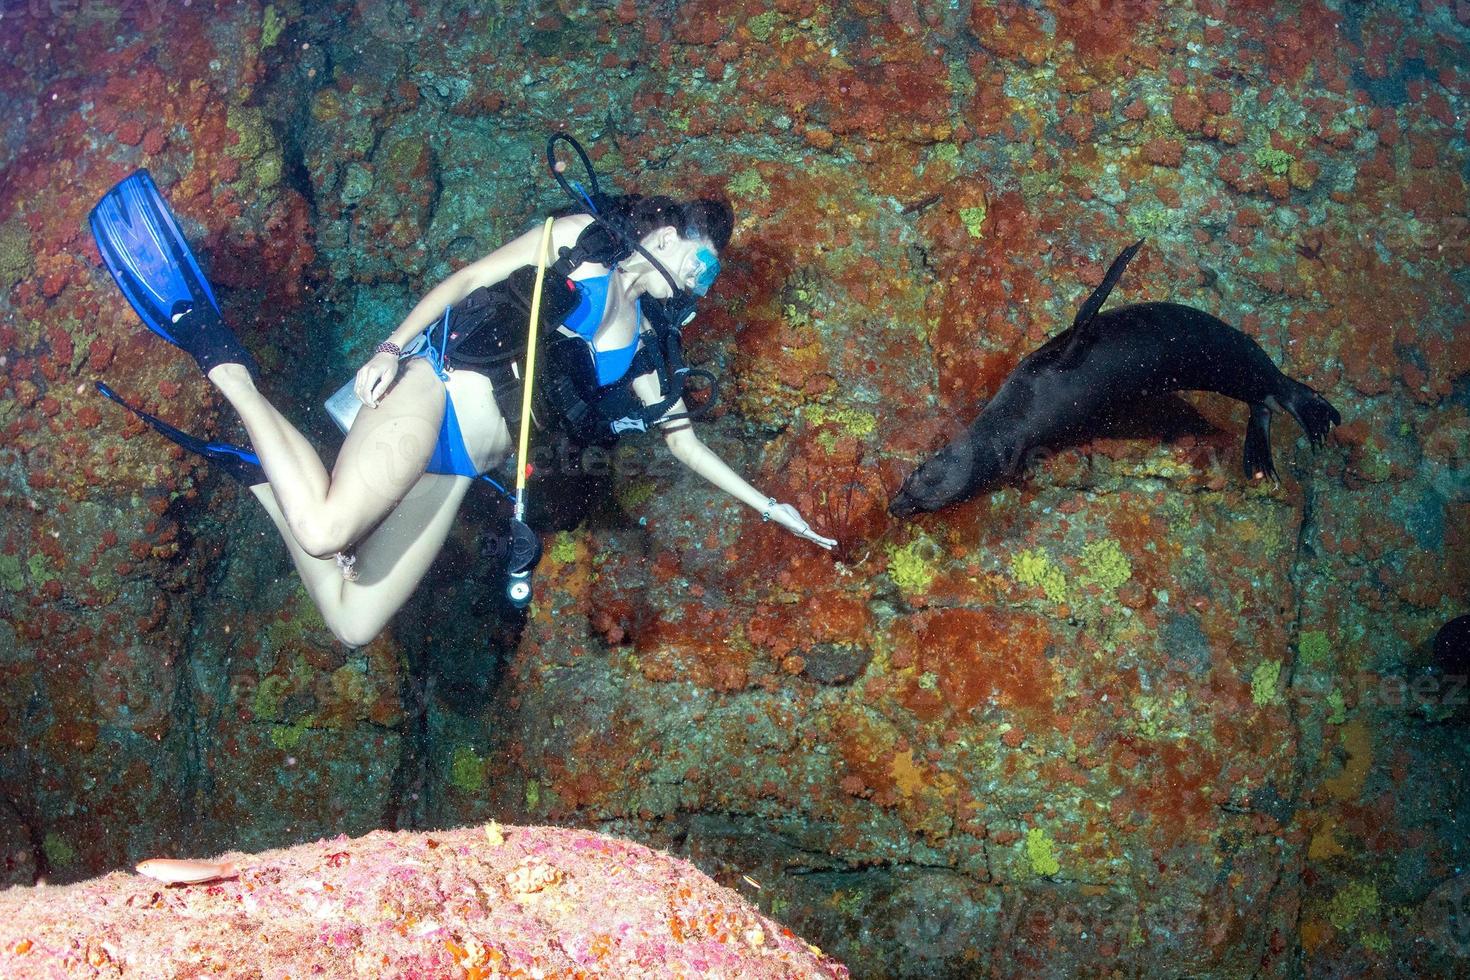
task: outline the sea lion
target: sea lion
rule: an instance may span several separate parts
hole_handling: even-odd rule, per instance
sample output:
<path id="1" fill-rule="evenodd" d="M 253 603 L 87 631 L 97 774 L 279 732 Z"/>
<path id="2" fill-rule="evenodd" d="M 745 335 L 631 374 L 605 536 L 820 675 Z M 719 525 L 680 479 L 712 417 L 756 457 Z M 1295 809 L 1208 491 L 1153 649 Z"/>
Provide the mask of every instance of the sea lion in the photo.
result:
<path id="1" fill-rule="evenodd" d="M 1071 327 L 1025 357 L 966 431 L 911 473 L 889 505 L 889 513 L 902 518 L 965 500 L 1023 471 L 1031 453 L 1079 430 L 1088 421 L 1141 399 L 1182 390 L 1214 391 L 1245 402 L 1251 407 L 1244 448 L 1244 469 L 1248 478 L 1277 478 L 1271 456 L 1269 430 L 1273 411 L 1287 411 L 1302 426 L 1315 448 L 1341 419 L 1339 412 L 1310 387 L 1283 374 L 1254 340 L 1204 311 L 1170 302 L 1141 303 L 1098 312 L 1131 259 L 1143 243 L 1141 239 L 1117 255 L 1103 281 L 1081 306 Z"/>

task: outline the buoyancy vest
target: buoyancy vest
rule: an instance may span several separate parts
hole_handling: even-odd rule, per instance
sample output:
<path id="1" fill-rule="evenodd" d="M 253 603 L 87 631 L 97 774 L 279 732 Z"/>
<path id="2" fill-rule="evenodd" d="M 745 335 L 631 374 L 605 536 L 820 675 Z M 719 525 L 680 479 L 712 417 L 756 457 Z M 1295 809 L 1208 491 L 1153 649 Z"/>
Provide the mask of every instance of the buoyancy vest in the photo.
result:
<path id="1" fill-rule="evenodd" d="M 589 340 L 564 326 L 583 300 L 579 285 L 567 275 L 584 261 L 612 266 L 630 253 L 596 223 L 585 229 L 572 249 L 562 248 L 559 259 L 545 272 L 540 313 L 537 382 L 533 397 L 533 420 L 540 428 L 562 432 L 577 444 L 611 446 L 625 431 L 644 431 L 663 417 L 682 394 L 683 380 L 691 372 L 684 363 L 679 333 L 664 320 L 656 302 L 645 304 L 651 329 L 641 331 L 641 343 L 627 371 L 610 385 L 599 384 L 595 354 Z M 443 362 L 452 368 L 473 370 L 490 378 L 498 409 L 513 432 L 519 429 L 526 344 L 536 269 L 525 265 L 492 286 L 477 288 L 450 310 Z M 666 397 L 660 404 L 646 407 L 632 390 L 632 378 L 655 371 Z"/>

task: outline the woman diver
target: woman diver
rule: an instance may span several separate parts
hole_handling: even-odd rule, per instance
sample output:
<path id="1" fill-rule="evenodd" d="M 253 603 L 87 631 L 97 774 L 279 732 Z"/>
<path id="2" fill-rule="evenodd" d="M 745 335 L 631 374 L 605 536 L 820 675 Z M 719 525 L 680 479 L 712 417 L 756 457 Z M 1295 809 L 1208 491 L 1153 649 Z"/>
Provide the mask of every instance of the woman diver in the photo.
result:
<path id="1" fill-rule="evenodd" d="M 352 389 L 366 411 L 357 411 L 330 474 L 310 442 L 258 391 L 256 364 L 221 318 L 210 287 L 146 170 L 119 183 L 93 210 L 91 226 L 110 271 L 149 328 L 188 352 L 240 415 L 254 451 L 196 439 L 131 406 L 100 382 L 98 388 L 174 441 L 215 461 L 248 486 L 278 527 L 304 584 L 335 637 L 351 647 L 371 642 L 414 591 L 448 536 L 455 515 L 474 479 L 509 457 L 520 412 L 530 286 L 543 262 L 541 228 L 524 234 L 450 275 L 427 293 L 358 372 Z M 659 426 L 673 456 L 720 489 L 792 532 L 829 549 L 834 542 L 815 533 L 792 505 L 778 503 L 750 486 L 695 435 L 682 395 L 683 378 L 691 373 L 678 354 L 678 325 L 714 280 L 734 219 L 725 202 L 606 196 L 578 191 L 588 210 L 549 221 L 551 266 L 543 281 L 541 365 L 532 383 L 536 422 L 569 433 L 580 442 L 610 444 L 619 431 Z"/>

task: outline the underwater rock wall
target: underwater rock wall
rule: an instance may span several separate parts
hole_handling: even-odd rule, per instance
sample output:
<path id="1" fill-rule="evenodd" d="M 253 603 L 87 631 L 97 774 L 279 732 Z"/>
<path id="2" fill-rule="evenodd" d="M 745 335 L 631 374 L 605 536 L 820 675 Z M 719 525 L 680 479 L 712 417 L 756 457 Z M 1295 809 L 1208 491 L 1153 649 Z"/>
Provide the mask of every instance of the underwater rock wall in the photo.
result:
<path id="1" fill-rule="evenodd" d="M 161 850 L 269 846 L 376 826 L 448 826 L 491 817 L 596 827 L 681 852 L 751 899 L 864 976 L 1446 972 L 1464 963 L 1444 901 L 1464 895 L 1464 716 L 1452 682 L 1429 672 L 1425 643 L 1467 604 L 1470 491 L 1466 14 L 1457 3 L 817 3 L 813 0 L 495 5 L 364 2 L 204 5 L 6 13 L 0 37 L 0 428 L 6 523 L 0 534 L 0 823 L 10 881 L 77 879 Z M 692 358 L 723 375 L 723 402 L 700 432 L 740 472 L 841 540 L 835 558 L 768 525 L 681 470 L 658 444 L 629 439 L 591 485 L 590 519 L 550 537 L 529 622 L 473 605 L 495 583 L 471 562 L 490 504 L 468 515 L 432 578 L 384 639 L 350 653 L 330 640 L 253 503 L 93 395 L 97 375 L 187 429 L 230 420 L 189 362 L 142 332 L 105 277 L 85 230 L 85 211 L 108 185 L 140 164 L 158 176 L 287 411 L 329 446 L 319 405 L 432 282 L 564 203 L 543 169 L 543 137 L 561 126 L 581 137 L 619 190 L 728 195 L 739 219 L 724 271 L 689 335 Z M 1022 483 L 914 522 L 890 522 L 883 507 L 904 472 L 983 404 L 1022 355 L 1064 326 L 1122 245 L 1148 238 L 1112 301 L 1181 301 L 1222 316 L 1341 409 L 1346 424 L 1314 455 L 1289 419 L 1274 428 L 1280 487 L 1247 484 L 1239 469 L 1245 408 L 1207 395 L 1043 460 Z"/>
<path id="2" fill-rule="evenodd" d="M 311 202 L 294 183 L 286 117 L 256 89 L 274 44 L 261 8 L 139 4 L 120 9 L 88 4 L 7 7 L 3 23 L 4 132 L 24 134 L 0 159 L 8 159 L 0 197 L 0 419 L 6 520 L 0 530 L 0 658 L 5 670 L 0 776 L 7 881 L 74 880 L 158 851 L 280 841 L 378 826 L 396 762 L 399 680 L 392 649 L 352 654 L 334 645 L 291 573 L 268 521 L 236 487 L 156 436 L 95 393 L 91 381 L 101 377 L 144 407 L 196 433 L 238 438 L 194 364 L 144 330 L 107 278 L 86 227 L 87 212 L 103 190 L 140 165 L 153 170 L 223 298 L 226 313 L 280 391 L 304 391 L 296 410 L 316 402 L 311 350 L 315 281 Z"/>

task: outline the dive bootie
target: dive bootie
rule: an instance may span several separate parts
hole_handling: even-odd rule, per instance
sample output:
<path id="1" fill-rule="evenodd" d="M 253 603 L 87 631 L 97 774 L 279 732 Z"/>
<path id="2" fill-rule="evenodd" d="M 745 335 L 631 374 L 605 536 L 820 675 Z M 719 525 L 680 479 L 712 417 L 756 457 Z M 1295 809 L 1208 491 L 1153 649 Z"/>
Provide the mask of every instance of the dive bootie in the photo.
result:
<path id="1" fill-rule="evenodd" d="M 156 431 L 189 452 L 202 456 L 221 468 L 238 482 L 247 487 L 267 482 L 258 457 L 250 449 L 221 442 L 209 442 L 188 434 L 153 415 L 131 405 L 105 383 L 97 380 L 96 387 L 101 394 L 120 405 L 141 419 Z"/>
<path id="2" fill-rule="evenodd" d="M 105 194 L 90 213 L 89 222 L 96 244 L 111 275 L 144 324 L 157 335 L 192 355 L 206 375 L 215 366 L 226 363 L 243 364 L 253 377 L 258 377 L 258 366 L 223 319 L 212 289 L 169 208 L 146 168 L 126 177 Z"/>

